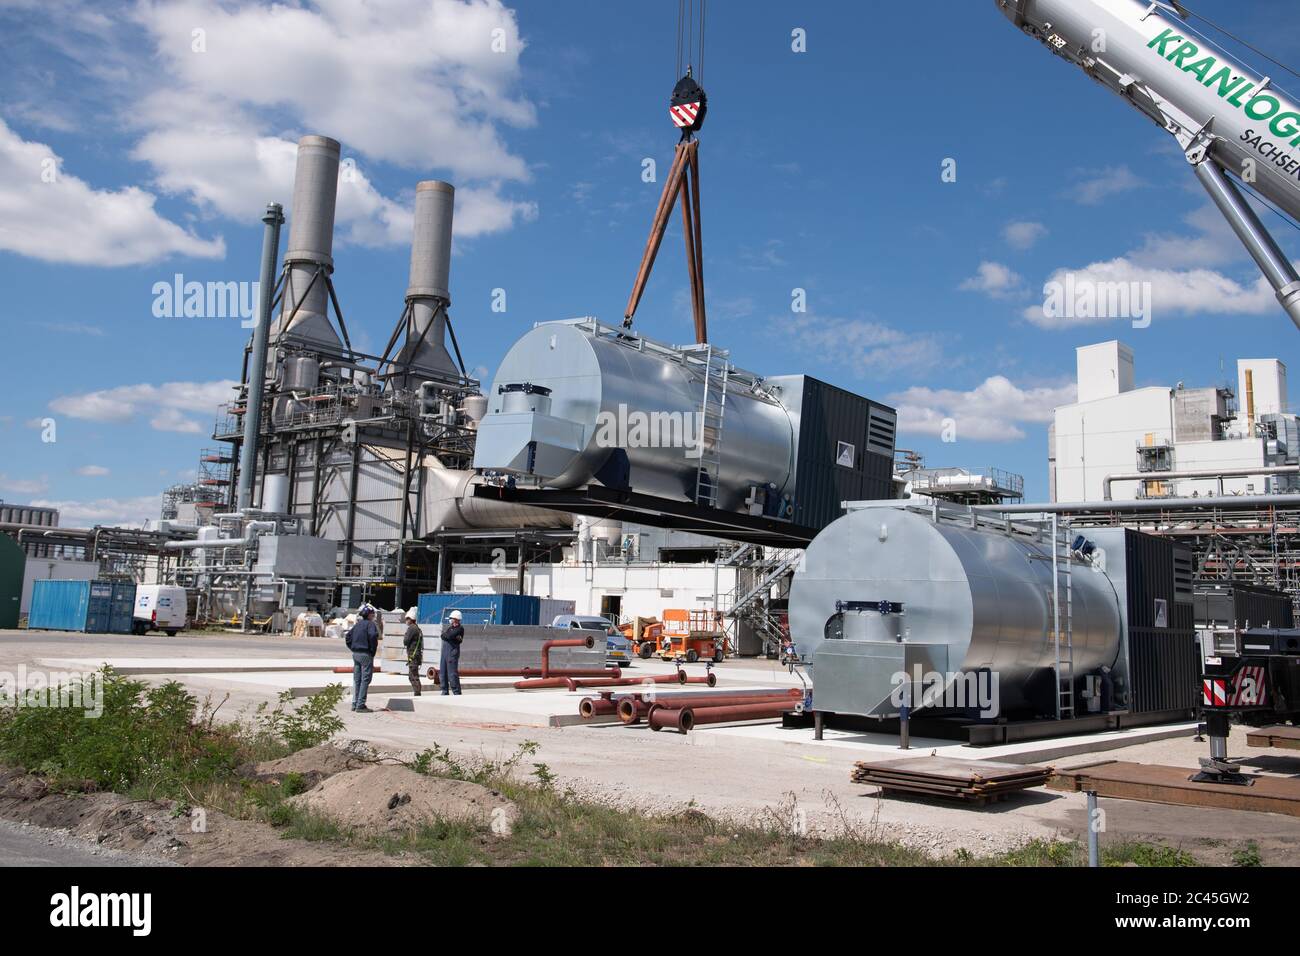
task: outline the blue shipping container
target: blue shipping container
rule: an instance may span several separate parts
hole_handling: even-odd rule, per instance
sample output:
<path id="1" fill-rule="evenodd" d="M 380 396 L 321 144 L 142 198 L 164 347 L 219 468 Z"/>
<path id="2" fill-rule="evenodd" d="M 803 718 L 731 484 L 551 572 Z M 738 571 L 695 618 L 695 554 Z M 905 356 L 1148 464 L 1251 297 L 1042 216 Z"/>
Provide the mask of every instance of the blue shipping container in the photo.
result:
<path id="1" fill-rule="evenodd" d="M 419 622 L 423 624 L 443 624 L 452 609 L 461 610 L 463 625 L 477 624 L 538 625 L 541 599 L 530 595 L 500 594 L 429 593 L 420 595 L 418 600 Z"/>
<path id="2" fill-rule="evenodd" d="M 135 585 L 100 581 L 38 580 L 34 582 L 28 621 L 28 628 L 103 633 L 130 633 L 134 603 Z"/>

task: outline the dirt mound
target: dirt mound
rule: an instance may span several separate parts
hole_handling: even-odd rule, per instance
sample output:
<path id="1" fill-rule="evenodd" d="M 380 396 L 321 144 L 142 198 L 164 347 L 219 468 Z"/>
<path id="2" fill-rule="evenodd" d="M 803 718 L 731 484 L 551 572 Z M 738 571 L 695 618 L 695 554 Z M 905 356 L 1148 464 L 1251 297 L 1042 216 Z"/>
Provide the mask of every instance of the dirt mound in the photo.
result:
<path id="1" fill-rule="evenodd" d="M 234 819 L 217 810 L 183 807 L 171 801 L 132 800 L 116 793 L 68 793 L 51 790 L 42 778 L 9 768 L 0 768 L 0 818 L 50 829 L 61 830 L 105 848 L 146 855 L 148 859 L 194 866 L 322 866 L 326 865 L 401 866 L 413 861 L 406 857 L 333 844 L 283 838 L 283 834 L 265 823 Z"/>
<path id="2" fill-rule="evenodd" d="M 437 820 L 469 824 L 486 828 L 499 835 L 507 835 L 518 818 L 518 810 L 514 803 L 496 791 L 475 783 L 425 776 L 401 765 L 376 765 L 336 774 L 310 791 L 293 798 L 289 802 L 327 817 L 344 826 L 372 831 L 389 832 L 410 830 Z"/>
<path id="3" fill-rule="evenodd" d="M 367 765 L 367 761 L 359 759 L 357 755 L 332 744 L 328 743 L 296 752 L 280 759 L 262 762 L 247 768 L 247 773 L 255 779 L 278 783 L 289 774 L 296 774 L 304 778 L 307 786 L 311 787 L 336 774 L 361 768 Z"/>

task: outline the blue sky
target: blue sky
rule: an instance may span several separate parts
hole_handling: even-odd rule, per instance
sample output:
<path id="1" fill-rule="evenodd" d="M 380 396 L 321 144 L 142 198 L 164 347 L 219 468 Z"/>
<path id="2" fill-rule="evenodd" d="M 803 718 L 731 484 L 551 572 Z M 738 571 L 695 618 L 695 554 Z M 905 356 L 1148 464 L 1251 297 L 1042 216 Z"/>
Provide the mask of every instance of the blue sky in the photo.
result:
<path id="1" fill-rule="evenodd" d="M 378 352 L 403 307 L 411 195 L 417 180 L 445 177 L 459 186 L 452 315 L 468 363 L 489 375 L 510 343 L 537 321 L 591 314 L 619 321 L 661 185 L 640 179 L 646 156 L 666 171 L 676 137 L 665 112 L 675 73 L 675 4 L 548 1 L 511 4 L 397 0 L 373 13 L 350 1 L 271 7 L 254 3 L 123 4 L 0 0 L 0 313 L 10 358 L 0 410 L 0 499 L 58 504 L 70 526 L 151 516 L 160 488 L 191 476 L 248 335 L 237 319 L 155 317 L 155 282 L 255 280 L 264 202 L 288 203 L 293 141 L 306 132 L 338 137 L 359 174 L 341 203 L 335 279 L 355 345 Z M 1216 218 L 1168 136 L 1008 25 L 990 0 L 935 0 L 918 19 L 916 4 L 713 0 L 703 78 L 711 103 L 701 142 L 703 221 L 711 337 L 745 367 L 769 375 L 805 372 L 901 407 L 900 446 L 922 451 L 930 465 L 998 466 L 1024 473 L 1029 498 L 1046 497 L 1046 422 L 1053 404 L 1071 400 L 1075 346 L 1118 337 L 1136 349 L 1139 385 L 1234 381 L 1236 357 L 1277 356 L 1290 365 L 1295 328 L 1257 287 L 1258 272 Z M 1150 329 L 1133 329 L 1127 320 L 1051 326 L 1024 317 L 1053 273 L 1113 263 L 1176 286 L 1193 270 L 1226 280 L 1218 297 L 1157 311 Z M 691 339 L 680 231 L 675 219 L 637 318 L 638 329 L 669 342 Z M 1292 11 L 1282 0 L 1201 0 L 1197 8 L 1291 63 L 1300 62 L 1300 36 L 1277 28 Z M 1300 258 L 1295 230 L 1269 217 L 1290 255 Z M 790 312 L 793 289 L 807 290 L 807 313 Z M 41 181 L 42 160 L 57 157 L 57 182 Z M 792 29 L 806 30 L 807 52 L 791 51 Z M 940 441 L 941 423 L 955 418 L 957 442 Z M 957 160 L 957 182 L 941 181 L 944 159 Z M 506 290 L 507 312 L 490 310 L 495 288 Z M 41 441 L 44 418 L 56 420 L 57 441 Z M 498 27 L 506 52 L 489 49 Z"/>

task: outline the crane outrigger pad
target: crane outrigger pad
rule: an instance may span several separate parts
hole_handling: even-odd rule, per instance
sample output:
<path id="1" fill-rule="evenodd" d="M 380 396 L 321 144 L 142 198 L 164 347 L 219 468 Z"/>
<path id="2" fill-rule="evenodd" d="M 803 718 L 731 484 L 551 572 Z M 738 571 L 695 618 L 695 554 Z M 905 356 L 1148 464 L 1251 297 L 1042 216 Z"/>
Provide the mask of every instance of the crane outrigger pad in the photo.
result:
<path id="1" fill-rule="evenodd" d="M 1047 785 L 1052 789 L 1075 792 L 1093 792 L 1102 797 L 1163 804 L 1278 813 L 1300 817 L 1300 779 L 1260 775 L 1247 776 L 1245 785 L 1194 781 L 1197 772 L 1189 768 L 1116 761 L 1105 762 L 1057 771 Z"/>

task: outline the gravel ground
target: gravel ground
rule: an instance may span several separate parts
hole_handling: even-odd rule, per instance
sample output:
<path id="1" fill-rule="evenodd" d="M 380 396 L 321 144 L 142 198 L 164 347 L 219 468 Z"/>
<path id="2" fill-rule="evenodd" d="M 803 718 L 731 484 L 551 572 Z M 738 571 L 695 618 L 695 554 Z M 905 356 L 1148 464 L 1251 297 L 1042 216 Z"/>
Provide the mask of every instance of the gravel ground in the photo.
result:
<path id="1" fill-rule="evenodd" d="M 77 837 L 63 831 L 43 828 L 29 824 L 0 820 L 0 866 L 143 867 L 175 865 L 172 861 L 142 853 L 125 851 L 98 846 L 94 842 Z"/>
<path id="2" fill-rule="evenodd" d="M 528 727 L 431 711 L 354 714 L 343 706 L 344 736 L 413 754 L 436 742 L 463 756 L 509 757 L 524 741 L 536 741 L 540 750 L 520 768 L 526 774 L 543 762 L 561 785 L 632 810 L 657 811 L 692 806 L 719 817 L 748 821 L 799 808 L 811 828 L 830 833 L 847 826 L 946 857 L 962 849 L 982 855 L 1012 849 L 1031 839 L 1084 838 L 1085 796 L 1037 789 L 982 808 L 924 800 L 880 799 L 872 788 L 849 781 L 854 751 L 756 743 L 703 730 L 690 735 L 655 734 L 644 728 L 577 726 L 562 728 Z M 1266 864 L 1300 865 L 1300 819 L 1281 815 L 1102 800 L 1108 827 L 1103 839 L 1153 839 L 1188 850 L 1208 862 L 1226 861 L 1234 850 L 1253 840 Z M 338 650 L 336 643 L 322 639 L 244 638 L 233 635 L 145 638 L 0 632 L 0 668 L 56 656 L 221 656 L 232 646 L 239 657 L 321 656 Z M 1062 767 L 1104 758 L 1194 767 L 1208 744 L 1182 738 L 1057 760 Z M 1229 753 L 1248 758 L 1260 772 L 1300 776 L 1300 760 L 1247 750 L 1242 729 L 1233 733 Z M 272 697 L 272 692 L 241 684 L 221 712 L 231 716 Z M 220 700 L 228 689 L 203 674 L 183 678 L 194 693 Z M 719 674 L 740 669 L 756 680 L 767 680 L 773 664 L 764 660 L 724 663 Z"/>

